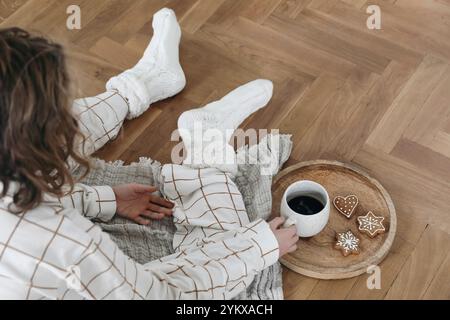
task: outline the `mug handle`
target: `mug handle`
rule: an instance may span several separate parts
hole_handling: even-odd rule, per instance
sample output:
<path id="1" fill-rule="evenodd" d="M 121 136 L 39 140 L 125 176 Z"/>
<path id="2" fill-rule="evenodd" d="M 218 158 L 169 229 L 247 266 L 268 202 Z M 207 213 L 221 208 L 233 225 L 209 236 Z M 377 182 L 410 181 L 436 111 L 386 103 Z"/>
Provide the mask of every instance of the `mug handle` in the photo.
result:
<path id="1" fill-rule="evenodd" d="M 294 218 L 291 217 L 287 219 L 283 225 L 284 228 L 288 228 L 292 226 L 295 226 L 297 222 L 296 221 Z"/>

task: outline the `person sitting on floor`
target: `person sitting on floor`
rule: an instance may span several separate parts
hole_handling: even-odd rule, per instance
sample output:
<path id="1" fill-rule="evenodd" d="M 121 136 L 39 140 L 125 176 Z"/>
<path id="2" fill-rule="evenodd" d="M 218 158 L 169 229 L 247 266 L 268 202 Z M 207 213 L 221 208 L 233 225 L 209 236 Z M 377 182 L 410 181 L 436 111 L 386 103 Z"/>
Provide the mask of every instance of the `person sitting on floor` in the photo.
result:
<path id="1" fill-rule="evenodd" d="M 138 117 L 153 103 L 177 94 L 185 87 L 186 81 L 179 59 L 180 28 L 173 10 L 161 9 L 153 18 L 154 36 L 143 57 L 135 67 L 108 81 L 106 93 L 69 103 L 69 76 L 62 47 L 41 37 L 32 36 L 23 30 L 16 28 L 0 30 L 0 299 L 228 299 L 234 297 L 250 283 L 256 273 L 276 262 L 279 257 L 296 249 L 296 228 L 282 228 L 283 220 L 278 218 L 268 223 L 262 220 L 249 223 L 241 196 L 232 179 L 236 168 L 234 162 L 225 168 L 221 164 L 187 163 L 183 166 L 167 165 L 162 168 L 163 190 L 170 201 L 155 195 L 156 187 L 133 184 L 114 187 L 104 186 L 93 187 L 77 183 L 71 175 L 71 167 L 80 166 L 89 169 L 88 156 L 116 137 L 125 119 Z M 178 231 L 174 239 L 175 254 L 145 265 L 140 264 L 127 257 L 117 246 L 92 220 L 109 221 L 116 214 L 147 226 L 151 220 L 172 216 Z M 257 80 L 237 89 L 219 101 L 197 110 L 188 111 L 180 117 L 179 124 L 187 141 L 193 122 L 200 122 L 206 127 L 214 126 L 220 130 L 235 129 L 247 117 L 268 103 L 272 95 L 272 83 L 266 80 Z M 215 148 L 229 149 L 226 144 L 213 140 Z M 188 147 L 188 154 L 200 151 Z M 67 276 L 75 277 L 75 281 L 68 281 Z"/>

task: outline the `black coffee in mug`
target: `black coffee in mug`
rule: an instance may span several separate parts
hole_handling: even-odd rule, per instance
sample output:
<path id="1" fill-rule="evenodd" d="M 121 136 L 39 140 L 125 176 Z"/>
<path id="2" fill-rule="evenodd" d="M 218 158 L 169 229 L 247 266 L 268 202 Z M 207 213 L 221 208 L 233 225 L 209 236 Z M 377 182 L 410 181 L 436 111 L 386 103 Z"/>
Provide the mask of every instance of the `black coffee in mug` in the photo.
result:
<path id="1" fill-rule="evenodd" d="M 288 204 L 290 208 L 294 211 L 299 214 L 306 215 L 313 215 L 318 213 L 322 211 L 325 207 L 323 203 L 315 198 L 310 196 L 306 196 L 302 195 L 303 196 L 298 196 L 288 201 Z"/>

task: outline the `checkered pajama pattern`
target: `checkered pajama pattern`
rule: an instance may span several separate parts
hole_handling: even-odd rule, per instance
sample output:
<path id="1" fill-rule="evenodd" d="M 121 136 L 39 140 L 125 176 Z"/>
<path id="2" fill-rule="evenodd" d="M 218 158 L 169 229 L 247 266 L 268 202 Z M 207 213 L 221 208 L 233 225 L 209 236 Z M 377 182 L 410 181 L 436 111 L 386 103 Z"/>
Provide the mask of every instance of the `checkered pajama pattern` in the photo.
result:
<path id="1" fill-rule="evenodd" d="M 162 174 L 164 182 L 164 193 L 168 199 L 177 204 L 174 214 L 174 219 L 177 230 L 174 241 L 174 249 L 178 249 L 204 243 L 206 238 L 211 239 L 225 231 L 233 230 L 247 225 L 249 221 L 241 194 L 231 179 L 229 175 L 216 169 L 191 169 L 187 167 L 172 165 L 165 165 L 162 170 Z"/>
<path id="2" fill-rule="evenodd" d="M 70 198 L 47 204 L 21 215 L 15 215 L 9 212 L 5 197 L 1 202 L 0 217 L 2 228 L 0 240 L 0 298 L 31 299 L 218 299 L 233 297 L 245 289 L 253 279 L 253 275 L 276 261 L 279 255 L 276 241 L 267 224 L 261 220 L 229 231 L 225 230 L 200 244 L 185 247 L 173 255 L 146 265 L 140 265 L 123 254 L 113 241 L 89 220 L 80 215 L 81 209 L 73 210 Z M 85 204 L 85 208 L 101 205 L 96 217 L 101 217 L 103 211 L 108 217 L 109 203 L 91 196 L 90 203 Z"/>
<path id="3" fill-rule="evenodd" d="M 11 186 L 7 195 L 0 200 L 0 299 L 218 299 L 234 297 L 250 283 L 254 274 L 278 260 L 278 244 L 267 223 L 262 220 L 249 223 L 241 196 L 229 176 L 215 169 L 196 170 L 178 166 L 165 166 L 164 171 L 166 178 L 164 186 L 168 194 L 177 204 L 175 216 L 178 232 L 174 240 L 178 253 L 144 265 L 138 264 L 125 255 L 110 238 L 88 219 L 95 219 L 107 221 L 113 217 L 116 207 L 114 193 L 110 187 L 90 187 L 78 184 L 70 195 L 60 199 L 46 197 L 40 206 L 21 215 L 12 213 L 12 197 L 17 186 Z M 116 92 L 108 92 L 96 97 L 78 100 L 74 104 L 75 112 L 80 120 L 80 126 L 87 139 L 84 149 L 85 155 L 90 155 L 117 135 L 128 112 L 128 102 Z"/>
<path id="4" fill-rule="evenodd" d="M 164 195 L 177 204 L 174 209 L 174 220 L 177 231 L 174 237 L 174 247 L 176 251 L 181 251 L 191 247 L 200 247 L 209 243 L 217 243 L 230 236 L 234 236 L 238 233 L 249 235 L 252 243 L 248 250 L 257 248 L 263 269 L 278 259 L 278 246 L 272 234 L 266 241 L 255 241 L 252 237 L 258 237 L 258 232 L 254 229 L 260 224 L 266 224 L 261 219 L 249 227 L 249 221 L 242 196 L 229 174 L 214 168 L 204 169 L 194 169 L 183 166 L 173 165 L 167 165 L 162 168 Z M 220 252 L 229 253 L 236 259 L 230 268 L 244 270 L 246 272 L 232 282 L 230 293 L 234 295 L 233 290 L 242 291 L 253 281 L 254 272 L 248 272 L 248 262 L 243 253 L 238 253 L 224 245 Z"/>
<path id="5" fill-rule="evenodd" d="M 79 121 L 80 129 L 86 139 L 84 145 L 80 147 L 85 155 L 90 155 L 102 147 L 111 140 L 115 139 L 120 131 L 129 110 L 129 105 L 127 100 L 118 92 L 106 92 L 95 97 L 86 98 L 75 100 L 73 106 L 74 112 Z"/>
<path id="6" fill-rule="evenodd" d="M 89 240 L 88 234 L 93 230 L 94 224 L 82 216 L 94 219 L 108 220 L 114 215 L 116 208 L 114 193 L 110 187 L 90 187 L 78 184 L 74 189 L 74 193 L 64 198 L 58 199 L 51 197 L 46 197 L 40 207 L 20 215 L 10 213 L 13 191 L 0 200 L 0 219 L 2 226 L 0 234 L 0 298 L 30 299 L 58 297 L 61 289 L 65 287 L 64 278 L 67 277 L 70 257 L 81 253 L 88 248 Z"/>

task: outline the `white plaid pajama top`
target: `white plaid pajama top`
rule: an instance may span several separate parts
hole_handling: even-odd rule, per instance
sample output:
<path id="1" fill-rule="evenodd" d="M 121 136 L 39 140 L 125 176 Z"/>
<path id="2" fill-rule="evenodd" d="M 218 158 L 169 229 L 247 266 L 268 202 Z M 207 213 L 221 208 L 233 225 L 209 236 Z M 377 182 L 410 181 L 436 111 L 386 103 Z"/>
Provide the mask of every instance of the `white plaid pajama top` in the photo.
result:
<path id="1" fill-rule="evenodd" d="M 231 298 L 245 288 L 255 272 L 259 271 L 278 260 L 278 247 L 276 239 L 266 222 L 260 220 L 245 226 L 235 226 L 232 231 L 222 232 L 214 238 L 191 246 L 185 246 L 174 255 L 142 266 L 124 255 L 108 235 L 88 219 L 100 219 L 106 222 L 113 217 L 116 209 L 115 197 L 111 187 L 91 187 L 79 184 L 71 195 L 59 200 L 49 198 L 37 208 L 20 215 L 9 212 L 12 193 L 0 200 L 0 299 L 216 299 Z"/>

